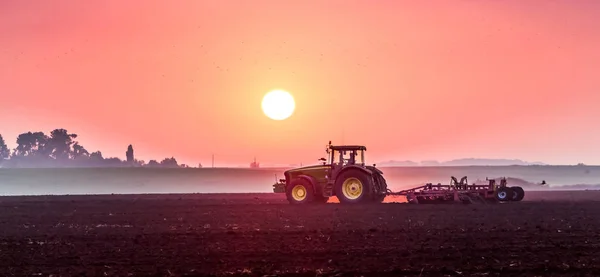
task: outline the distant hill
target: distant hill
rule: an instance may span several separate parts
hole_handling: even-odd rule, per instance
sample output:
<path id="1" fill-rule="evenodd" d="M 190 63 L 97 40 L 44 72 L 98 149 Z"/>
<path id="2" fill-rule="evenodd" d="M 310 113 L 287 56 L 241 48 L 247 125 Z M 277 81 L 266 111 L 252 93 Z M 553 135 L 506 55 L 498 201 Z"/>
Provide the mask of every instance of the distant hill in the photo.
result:
<path id="1" fill-rule="evenodd" d="M 459 166 L 478 165 L 487 166 L 485 165 L 492 166 L 499 166 L 522 165 L 545 165 L 544 163 L 538 162 L 529 162 L 517 159 L 486 159 L 468 158 L 463 159 L 458 159 L 444 162 L 439 165 L 446 166 Z"/>
<path id="2" fill-rule="evenodd" d="M 377 163 L 378 166 L 386 166 L 390 167 L 397 166 L 493 166 L 530 165 L 547 165 L 540 162 L 529 162 L 517 159 L 489 159 L 467 158 L 462 159 L 458 159 L 442 162 L 432 160 L 417 162 L 407 160 L 405 161 L 399 161 L 393 160 L 381 162 Z"/>
<path id="3" fill-rule="evenodd" d="M 377 163 L 376 162 L 377 166 L 419 166 L 419 163 L 412 161 L 401 161 L 389 160 L 391 161 Z"/>

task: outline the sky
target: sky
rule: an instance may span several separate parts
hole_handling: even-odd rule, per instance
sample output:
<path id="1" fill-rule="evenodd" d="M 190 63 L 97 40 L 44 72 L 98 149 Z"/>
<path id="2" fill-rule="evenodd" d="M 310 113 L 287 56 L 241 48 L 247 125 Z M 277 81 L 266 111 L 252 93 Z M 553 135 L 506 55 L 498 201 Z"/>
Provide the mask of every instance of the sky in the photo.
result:
<path id="1" fill-rule="evenodd" d="M 14 149 L 18 133 L 64 128 L 79 135 L 78 141 L 90 151 L 101 150 L 105 156 L 125 157 L 126 145 L 133 144 L 137 158 L 145 161 L 173 156 L 181 163 L 210 165 L 213 153 L 216 165 L 249 164 L 255 156 L 263 164 L 315 163 L 323 156 L 326 143 L 367 145 L 367 161 L 402 160 L 447 160 L 459 158 L 512 158 L 556 164 L 600 164 L 600 129 L 597 122 L 600 115 L 600 1 L 589 0 L 519 1 L 400 1 L 310 0 L 196 1 L 148 1 L 0 0 L 0 133 Z M 271 89 L 289 90 L 297 104 L 292 117 L 282 121 L 270 120 L 261 110 L 261 98 Z"/>

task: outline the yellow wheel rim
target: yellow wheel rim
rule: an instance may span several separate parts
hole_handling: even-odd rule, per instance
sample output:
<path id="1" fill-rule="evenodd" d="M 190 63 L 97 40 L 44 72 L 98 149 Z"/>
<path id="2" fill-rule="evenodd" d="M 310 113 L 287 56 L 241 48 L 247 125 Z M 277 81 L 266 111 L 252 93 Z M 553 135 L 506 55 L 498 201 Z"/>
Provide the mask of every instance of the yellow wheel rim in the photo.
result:
<path id="1" fill-rule="evenodd" d="M 352 200 L 359 198 L 362 194 L 363 189 L 363 185 L 361 181 L 358 179 L 353 177 L 351 178 L 346 179 L 342 185 L 342 191 L 345 197 L 349 199 L 354 199 Z"/>
<path id="2" fill-rule="evenodd" d="M 297 201 L 303 201 L 306 197 L 307 193 L 306 188 L 302 185 L 297 185 L 293 187 L 292 192 L 292 198 Z"/>

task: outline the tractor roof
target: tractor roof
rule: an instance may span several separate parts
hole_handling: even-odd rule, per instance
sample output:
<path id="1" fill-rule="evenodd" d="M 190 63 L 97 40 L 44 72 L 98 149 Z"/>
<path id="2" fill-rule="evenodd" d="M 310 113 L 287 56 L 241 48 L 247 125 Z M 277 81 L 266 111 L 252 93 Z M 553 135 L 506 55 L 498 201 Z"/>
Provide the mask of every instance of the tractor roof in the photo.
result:
<path id="1" fill-rule="evenodd" d="M 337 145 L 333 146 L 334 145 L 330 146 L 330 149 L 338 151 L 349 150 L 349 151 L 358 150 L 365 150 L 366 152 L 366 146 L 354 145 Z"/>

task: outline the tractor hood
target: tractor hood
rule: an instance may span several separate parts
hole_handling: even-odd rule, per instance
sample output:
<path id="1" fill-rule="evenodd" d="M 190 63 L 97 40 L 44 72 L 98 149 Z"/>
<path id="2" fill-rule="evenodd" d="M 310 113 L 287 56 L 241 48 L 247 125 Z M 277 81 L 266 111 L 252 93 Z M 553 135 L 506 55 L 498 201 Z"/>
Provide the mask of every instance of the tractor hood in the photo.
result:
<path id="1" fill-rule="evenodd" d="M 288 170 L 283 173 L 286 174 L 286 175 L 292 173 L 305 172 L 309 172 L 313 170 L 318 170 L 329 167 L 328 165 L 324 165 L 320 164 L 322 165 L 314 165 L 301 167 Z"/>
<path id="2" fill-rule="evenodd" d="M 294 174 L 305 172 L 309 172 L 315 170 L 321 170 L 324 168 L 329 168 L 329 165 L 325 165 L 319 164 L 321 165 L 314 165 L 301 167 L 288 170 L 283 173 L 287 175 L 287 174 L 296 173 Z M 379 169 L 373 166 L 366 166 L 366 168 L 374 172 L 381 174 L 383 174 L 383 172 Z"/>
<path id="3" fill-rule="evenodd" d="M 288 182 L 300 176 L 309 176 L 318 182 L 326 180 L 330 167 L 330 165 L 324 165 L 314 165 L 301 167 L 288 170 L 283 173 L 287 181 Z"/>

